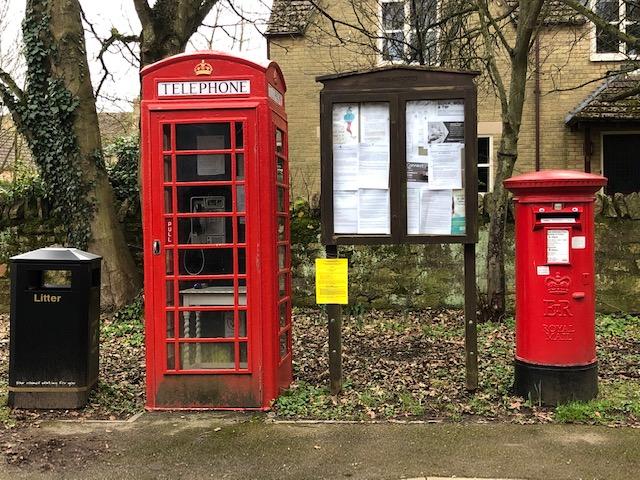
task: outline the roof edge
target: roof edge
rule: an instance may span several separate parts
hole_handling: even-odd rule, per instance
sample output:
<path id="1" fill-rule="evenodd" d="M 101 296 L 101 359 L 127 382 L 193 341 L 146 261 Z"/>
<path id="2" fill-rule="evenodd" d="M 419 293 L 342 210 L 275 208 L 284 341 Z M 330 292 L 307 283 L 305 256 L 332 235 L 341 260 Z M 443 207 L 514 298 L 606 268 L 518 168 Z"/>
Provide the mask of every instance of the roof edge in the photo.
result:
<path id="1" fill-rule="evenodd" d="M 212 59 L 231 60 L 246 64 L 248 66 L 255 68 L 264 72 L 273 64 L 280 70 L 276 62 L 269 60 L 263 63 L 259 63 L 241 56 L 232 55 L 226 52 L 207 50 L 194 52 L 182 53 L 171 56 L 146 66 L 140 70 L 140 76 L 141 78 L 163 67 L 180 61 L 190 59 L 199 60 L 203 58 L 208 59 Z"/>
<path id="2" fill-rule="evenodd" d="M 318 76 L 315 78 L 316 82 L 322 82 L 335 79 L 366 74 L 377 72 L 381 72 L 393 70 L 403 70 L 420 71 L 444 73 L 455 73 L 476 76 L 480 75 L 480 71 L 470 70 L 459 70 L 419 65 L 409 65 L 404 64 L 400 65 L 386 65 L 369 69 L 337 73 Z"/>

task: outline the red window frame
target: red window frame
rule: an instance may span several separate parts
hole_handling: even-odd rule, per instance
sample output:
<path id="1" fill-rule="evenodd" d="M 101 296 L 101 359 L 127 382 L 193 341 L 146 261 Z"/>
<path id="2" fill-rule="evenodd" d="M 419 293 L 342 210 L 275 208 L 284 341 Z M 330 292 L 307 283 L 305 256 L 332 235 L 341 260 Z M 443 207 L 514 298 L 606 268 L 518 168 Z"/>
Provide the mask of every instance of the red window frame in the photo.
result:
<path id="1" fill-rule="evenodd" d="M 253 210 L 251 206 L 252 196 L 249 187 L 252 183 L 256 138 L 255 129 L 249 127 L 255 124 L 255 112 L 251 110 L 216 110 L 206 114 L 202 112 L 187 112 L 164 118 L 161 114 L 152 115 L 152 131 L 158 139 L 156 152 L 152 152 L 154 162 L 158 167 L 152 169 L 152 194 L 154 206 L 151 210 L 153 217 L 151 221 L 154 238 L 162 238 L 161 254 L 154 258 L 155 303 L 159 306 L 154 313 L 154 329 L 164 334 L 154 335 L 157 363 L 161 374 L 251 374 L 254 370 L 253 364 L 257 340 L 258 312 L 251 308 L 253 295 L 257 285 L 252 285 L 249 258 L 254 247 L 251 243 Z M 177 156 L 179 155 L 230 154 L 231 172 L 230 180 L 193 181 L 177 181 Z M 176 124 L 204 124 L 208 123 L 229 124 L 230 149 L 177 150 L 176 145 Z M 226 218 L 231 218 L 232 239 L 231 243 L 205 244 L 180 243 L 178 228 L 179 219 L 202 218 Z M 229 187 L 231 191 L 232 207 L 230 212 L 179 212 L 178 191 L 179 187 L 208 187 Z M 180 324 L 184 321 L 182 312 L 233 312 L 234 326 L 234 337 L 204 337 L 180 336 Z M 181 302 L 180 281 L 216 281 L 221 280 L 233 281 L 233 305 L 185 306 Z M 232 272 L 223 274 L 207 274 L 187 275 L 180 272 L 180 252 L 196 249 L 232 249 Z M 181 368 L 181 348 L 216 343 L 233 345 L 233 368 Z M 244 155 L 244 178 L 237 179 L 237 154 Z M 238 187 L 244 187 L 245 203 L 244 211 L 238 210 Z M 239 273 L 239 249 L 245 250 L 245 273 Z M 236 145 L 236 129 L 239 124 L 243 126 L 243 146 Z M 244 218 L 245 232 L 244 242 L 240 242 L 238 232 L 241 218 Z M 165 146 L 163 139 L 165 124 L 170 127 L 170 144 Z M 240 365 L 241 344 L 246 346 L 246 367 Z M 244 310 L 245 336 L 240 336 L 240 314 Z M 165 200 L 165 191 L 171 192 L 171 211 L 167 211 Z M 246 302 L 240 305 L 241 281 L 244 281 Z M 170 157 L 170 177 L 166 179 L 165 160 Z M 167 300 L 167 287 L 171 283 L 172 305 Z M 173 354 L 173 365 L 168 364 L 170 350 Z M 172 320 L 169 329 L 168 320 L 171 313 Z M 169 253 L 172 264 L 167 264 Z"/>

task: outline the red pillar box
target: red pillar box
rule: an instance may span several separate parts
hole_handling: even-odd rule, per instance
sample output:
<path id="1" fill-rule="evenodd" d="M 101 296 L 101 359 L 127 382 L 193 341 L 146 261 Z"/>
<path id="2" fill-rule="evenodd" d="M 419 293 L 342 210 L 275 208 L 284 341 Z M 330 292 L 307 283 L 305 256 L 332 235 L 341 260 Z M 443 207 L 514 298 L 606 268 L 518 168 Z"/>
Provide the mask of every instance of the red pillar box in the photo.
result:
<path id="1" fill-rule="evenodd" d="M 276 63 L 261 64 L 215 52 L 200 52 L 171 57 L 142 69 L 141 125 L 143 206 L 147 388 L 147 408 L 265 409 L 291 381 L 291 302 L 289 208 L 289 176 L 287 158 L 287 126 L 284 104 L 285 82 Z"/>
<path id="2" fill-rule="evenodd" d="M 516 327 L 515 388 L 518 394 L 537 403 L 553 405 L 574 400 L 589 400 L 597 395 L 597 364 L 595 346 L 594 229 L 594 194 L 607 183 L 605 177 L 577 171 L 549 170 L 512 177 L 504 182 L 505 187 L 514 193 L 516 224 L 515 240 L 516 256 Z"/>

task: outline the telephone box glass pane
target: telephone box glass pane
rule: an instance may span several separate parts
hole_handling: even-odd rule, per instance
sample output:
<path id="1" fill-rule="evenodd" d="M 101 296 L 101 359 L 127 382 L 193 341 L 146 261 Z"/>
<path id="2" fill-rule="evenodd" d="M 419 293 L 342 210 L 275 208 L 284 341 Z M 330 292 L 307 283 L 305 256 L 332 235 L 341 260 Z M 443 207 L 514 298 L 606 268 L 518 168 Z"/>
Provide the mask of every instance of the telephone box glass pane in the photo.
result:
<path id="1" fill-rule="evenodd" d="M 237 220 L 238 224 L 237 225 L 237 239 L 238 243 L 245 243 L 246 241 L 246 222 L 244 217 L 238 217 Z"/>
<path id="2" fill-rule="evenodd" d="M 163 150 L 166 151 L 170 151 L 171 149 L 171 125 L 169 124 L 165 124 L 162 126 L 163 132 Z"/>
<path id="3" fill-rule="evenodd" d="M 165 213 L 173 213 L 173 207 L 172 188 L 167 186 L 164 190 L 164 195 Z"/>
<path id="4" fill-rule="evenodd" d="M 169 155 L 165 155 L 164 158 L 164 181 L 167 182 L 171 182 L 172 180 L 172 173 L 171 156 Z"/>
<path id="5" fill-rule="evenodd" d="M 283 298 L 286 294 L 286 280 L 285 278 L 286 274 L 284 273 L 280 275 L 279 275 L 278 279 L 279 287 L 279 296 Z"/>
<path id="6" fill-rule="evenodd" d="M 245 176 L 245 171 L 244 154 L 240 153 L 236 153 L 236 180 L 244 180 Z"/>
<path id="7" fill-rule="evenodd" d="M 284 188 L 278 186 L 277 191 L 277 211 L 282 213 L 286 212 L 285 207 L 285 193 Z"/>
<path id="8" fill-rule="evenodd" d="M 248 367 L 248 356 L 247 343 L 242 341 L 239 345 L 239 368 L 243 369 L 247 369 Z"/>
<path id="9" fill-rule="evenodd" d="M 235 135 L 236 133 L 236 142 L 235 147 L 238 148 L 243 148 L 244 144 L 243 131 L 243 123 L 236 123 L 235 126 L 236 130 Z"/>
<path id="10" fill-rule="evenodd" d="M 246 249 L 244 248 L 238 248 L 238 273 L 241 274 L 245 274 L 246 272 Z"/>
<path id="11" fill-rule="evenodd" d="M 445 100 L 427 100 L 407 101 L 406 106 L 406 162 L 407 184 L 407 235 L 465 235 L 464 182 L 464 101 L 460 99 L 447 99 Z"/>
<path id="12" fill-rule="evenodd" d="M 196 213 L 205 212 L 209 213 L 222 212 L 232 212 L 231 189 L 229 185 L 223 186 L 189 186 L 177 187 L 178 213 Z"/>
<path id="13" fill-rule="evenodd" d="M 231 148 L 230 131 L 230 127 L 229 123 L 205 123 L 201 124 L 176 124 L 176 150 L 218 150 Z"/>
<path id="14" fill-rule="evenodd" d="M 282 245 L 278 247 L 278 265 L 279 269 L 284 269 L 286 266 L 286 246 Z"/>
<path id="15" fill-rule="evenodd" d="M 174 282 L 172 281 L 166 281 L 165 284 L 165 291 L 166 305 L 169 306 L 173 306 L 174 304 Z"/>
<path id="16" fill-rule="evenodd" d="M 244 185 L 238 185 L 237 188 L 236 192 L 237 212 L 245 212 L 246 210 L 245 199 L 245 190 Z"/>
<path id="17" fill-rule="evenodd" d="M 166 334 L 167 338 L 173 338 L 174 336 L 174 311 L 167 311 L 166 314 Z"/>
<path id="18" fill-rule="evenodd" d="M 235 336 L 234 325 L 234 313 L 231 309 L 230 311 L 184 311 L 180 312 L 179 330 L 180 338 L 232 338 Z"/>
<path id="19" fill-rule="evenodd" d="M 232 221 L 232 217 L 193 217 L 189 218 L 179 218 L 178 223 L 178 239 L 180 244 L 220 244 L 231 243 L 232 237 L 232 233 L 231 229 Z"/>
<path id="20" fill-rule="evenodd" d="M 280 157 L 281 156 L 276 156 L 276 181 L 280 183 L 284 183 L 284 165 L 285 161 L 284 158 Z"/>
<path id="21" fill-rule="evenodd" d="M 179 271 L 180 275 L 229 275 L 233 274 L 233 248 L 192 248 L 190 249 L 179 249 Z M 244 273 L 244 258 L 242 265 L 239 265 L 239 272 Z"/>
<path id="22" fill-rule="evenodd" d="M 176 156 L 177 166 L 177 181 L 182 182 L 213 181 L 226 181 L 231 180 L 231 154 L 201 154 L 197 155 L 180 155 Z"/>
<path id="23" fill-rule="evenodd" d="M 247 337 L 247 314 L 246 310 L 239 310 L 238 312 L 239 326 L 239 332 L 238 330 L 239 337 Z"/>
<path id="24" fill-rule="evenodd" d="M 289 331 L 286 331 L 280 335 L 280 358 L 282 358 L 286 356 L 288 352 L 288 343 Z"/>
<path id="25" fill-rule="evenodd" d="M 390 186 L 389 182 L 390 162 L 390 147 L 389 104 L 385 102 L 364 102 L 362 103 L 337 103 L 333 105 L 332 115 L 333 145 L 333 186 L 334 232 L 352 234 L 390 234 Z"/>
<path id="26" fill-rule="evenodd" d="M 167 369 L 170 370 L 175 370 L 175 347 L 174 343 L 168 343 L 167 346 Z"/>
<path id="27" fill-rule="evenodd" d="M 169 275 L 173 275 L 174 268 L 173 263 L 173 250 L 171 249 L 167 249 L 165 250 L 166 270 L 166 274 Z"/>
<path id="28" fill-rule="evenodd" d="M 286 326 L 287 322 L 287 302 L 281 302 L 279 306 L 279 322 L 280 328 L 284 328 Z"/>
<path id="29" fill-rule="evenodd" d="M 228 280 L 205 280 L 179 281 L 180 297 L 180 306 L 234 306 L 234 294 L 233 279 Z M 238 305 L 242 306 L 246 306 L 246 286 L 238 286 Z"/>
<path id="30" fill-rule="evenodd" d="M 235 369 L 235 358 L 234 345 L 231 343 L 180 343 L 180 357 L 182 369 Z"/>
<path id="31" fill-rule="evenodd" d="M 284 136 L 282 130 L 278 129 L 276 129 L 275 137 L 276 151 L 277 153 L 281 153 L 284 151 L 284 147 L 283 140 Z"/>
<path id="32" fill-rule="evenodd" d="M 286 221 L 285 217 L 280 216 L 279 218 L 278 216 L 278 241 L 285 241 L 286 239 L 286 234 L 285 236 L 286 228 Z"/>

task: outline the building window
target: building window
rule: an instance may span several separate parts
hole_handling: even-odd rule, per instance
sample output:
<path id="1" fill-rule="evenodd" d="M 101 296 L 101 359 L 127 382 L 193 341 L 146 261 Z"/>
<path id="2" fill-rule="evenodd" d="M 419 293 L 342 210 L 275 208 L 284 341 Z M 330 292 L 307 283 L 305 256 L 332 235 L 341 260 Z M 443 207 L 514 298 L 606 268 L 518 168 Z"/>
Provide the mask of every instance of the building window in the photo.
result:
<path id="1" fill-rule="evenodd" d="M 592 0 L 592 8 L 594 12 L 613 26 L 621 31 L 637 38 L 640 36 L 640 5 L 637 0 Z M 619 40 L 616 35 L 610 33 L 604 29 L 594 26 L 592 30 L 592 60 L 618 60 L 630 57 L 636 57 L 638 53 L 636 48 Z"/>
<path id="2" fill-rule="evenodd" d="M 437 36 L 435 28 L 429 28 L 436 22 L 437 14 L 437 0 L 383 0 L 380 5 L 380 16 L 382 35 L 380 49 L 383 61 L 388 62 L 407 63 L 432 64 L 436 62 L 436 44 Z"/>
<path id="3" fill-rule="evenodd" d="M 478 193 L 486 193 L 492 190 L 491 168 L 492 148 L 492 137 L 478 137 L 477 161 L 478 171 Z"/>

